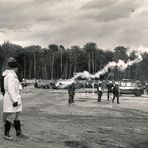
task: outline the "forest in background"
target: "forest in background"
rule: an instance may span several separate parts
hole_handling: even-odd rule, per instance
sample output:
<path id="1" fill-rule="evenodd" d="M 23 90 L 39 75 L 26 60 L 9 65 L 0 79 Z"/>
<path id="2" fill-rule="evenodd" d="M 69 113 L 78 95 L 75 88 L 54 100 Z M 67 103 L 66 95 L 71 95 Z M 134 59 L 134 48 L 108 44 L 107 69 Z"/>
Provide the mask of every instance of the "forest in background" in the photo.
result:
<path id="1" fill-rule="evenodd" d="M 48 48 L 43 48 L 38 45 L 32 45 L 27 47 L 23 47 L 19 45 L 11 43 L 7 41 L 0 45 L 0 72 L 2 73 L 5 68 L 6 62 L 9 57 L 15 57 L 20 65 L 20 74 L 22 78 L 29 79 L 67 79 L 72 77 L 75 73 L 80 72 L 87 71 L 93 74 L 97 72 L 102 69 L 105 65 L 112 61 L 118 62 L 119 58 L 120 59 L 126 62 L 129 60 L 134 60 L 136 57 L 136 50 L 128 54 L 128 49 L 122 46 L 119 46 L 114 49 L 110 50 L 104 50 L 97 47 L 96 43 L 90 42 L 86 43 L 82 48 L 76 45 L 66 49 L 63 45 L 51 44 L 48 45 Z M 109 79 L 118 80 L 125 79 L 144 80 L 148 80 L 148 53 L 142 53 L 143 61 L 137 64 L 130 66 L 123 72 L 119 71 L 116 67 L 114 70 L 111 70 L 103 76 L 101 76 L 101 79 Z"/>

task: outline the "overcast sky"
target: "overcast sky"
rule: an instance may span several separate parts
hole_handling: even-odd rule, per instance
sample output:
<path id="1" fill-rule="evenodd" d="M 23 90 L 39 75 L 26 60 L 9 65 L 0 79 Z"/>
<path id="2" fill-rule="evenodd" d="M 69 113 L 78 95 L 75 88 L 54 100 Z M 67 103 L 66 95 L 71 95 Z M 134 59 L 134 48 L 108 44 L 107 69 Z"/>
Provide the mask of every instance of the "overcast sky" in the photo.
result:
<path id="1" fill-rule="evenodd" d="M 122 45 L 126 47 L 137 48 L 140 46 L 148 47 L 148 0 L 0 0 L 0 44 L 7 40 L 14 43 L 24 46 L 28 46 L 33 44 L 38 45 L 45 47 L 52 43 L 61 44 L 67 47 L 74 45 L 82 46 L 87 42 L 96 42 L 99 47 L 105 49 L 112 49 L 117 46 Z"/>

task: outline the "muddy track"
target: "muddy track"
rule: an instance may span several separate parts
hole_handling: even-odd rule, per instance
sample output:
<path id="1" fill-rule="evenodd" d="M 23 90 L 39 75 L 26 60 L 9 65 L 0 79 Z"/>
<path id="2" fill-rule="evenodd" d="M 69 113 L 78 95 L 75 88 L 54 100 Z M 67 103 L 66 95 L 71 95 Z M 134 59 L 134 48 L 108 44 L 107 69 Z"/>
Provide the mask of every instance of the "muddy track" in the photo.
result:
<path id="1" fill-rule="evenodd" d="M 96 98 L 82 98 L 78 96 L 77 97 L 74 105 L 67 105 L 67 92 L 46 90 L 40 89 L 30 89 L 28 88 L 24 90 L 23 105 L 24 106 L 22 114 L 23 130 L 31 137 L 27 140 L 21 140 L 15 137 L 15 131 L 12 129 L 11 133 L 14 138 L 14 142 L 8 142 L 3 139 L 3 126 L 1 126 L 0 131 L 1 135 L 0 140 L 0 147 L 5 148 L 15 147 L 18 148 L 83 148 L 146 148 L 148 144 L 147 140 L 148 134 L 148 114 L 147 116 L 148 109 L 144 110 L 138 107 L 140 102 L 140 106 L 145 105 L 142 99 L 137 103 L 133 102 L 131 107 L 127 101 L 129 97 L 124 100 L 125 96 L 122 100 L 122 104 L 118 105 L 107 102 L 105 96 L 100 104 L 97 103 Z M 0 107 L 2 108 L 2 104 Z"/>

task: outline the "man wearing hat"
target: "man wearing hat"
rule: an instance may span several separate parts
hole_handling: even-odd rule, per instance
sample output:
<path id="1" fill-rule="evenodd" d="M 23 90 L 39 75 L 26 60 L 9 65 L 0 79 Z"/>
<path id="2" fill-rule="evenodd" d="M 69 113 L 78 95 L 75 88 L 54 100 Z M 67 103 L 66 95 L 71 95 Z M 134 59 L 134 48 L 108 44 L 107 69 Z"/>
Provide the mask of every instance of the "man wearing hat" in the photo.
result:
<path id="1" fill-rule="evenodd" d="M 18 64 L 16 60 L 12 57 L 10 57 L 7 62 L 7 66 L 5 71 L 2 74 L 2 75 L 4 78 L 4 86 L 5 92 L 3 102 L 3 112 L 5 115 L 5 125 L 4 138 L 8 140 L 13 140 L 13 139 L 10 135 L 10 131 L 12 123 L 13 122 L 15 130 L 16 130 L 16 136 L 20 138 L 26 138 L 28 137 L 24 135 L 21 130 L 20 115 L 21 110 L 22 112 L 22 108 L 21 95 L 22 87 L 18 79 L 17 74 L 19 65 Z"/>

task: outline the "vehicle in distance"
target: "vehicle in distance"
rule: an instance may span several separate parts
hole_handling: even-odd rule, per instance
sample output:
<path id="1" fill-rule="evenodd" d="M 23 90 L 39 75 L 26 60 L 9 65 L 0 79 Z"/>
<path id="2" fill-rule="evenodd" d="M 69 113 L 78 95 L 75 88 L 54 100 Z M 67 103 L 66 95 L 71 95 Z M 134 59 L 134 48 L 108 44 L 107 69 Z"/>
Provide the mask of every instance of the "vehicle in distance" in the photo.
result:
<path id="1" fill-rule="evenodd" d="M 144 87 L 141 85 L 142 84 L 137 81 L 127 80 L 123 80 L 119 82 L 117 83 L 119 83 L 120 93 L 121 94 L 134 94 L 136 96 L 141 96 L 144 92 Z"/>
<path id="2" fill-rule="evenodd" d="M 46 88 L 51 88 L 50 82 L 48 80 L 44 80 L 38 79 L 40 80 L 36 80 L 35 85 L 36 88 L 43 88 L 48 89 Z"/>

